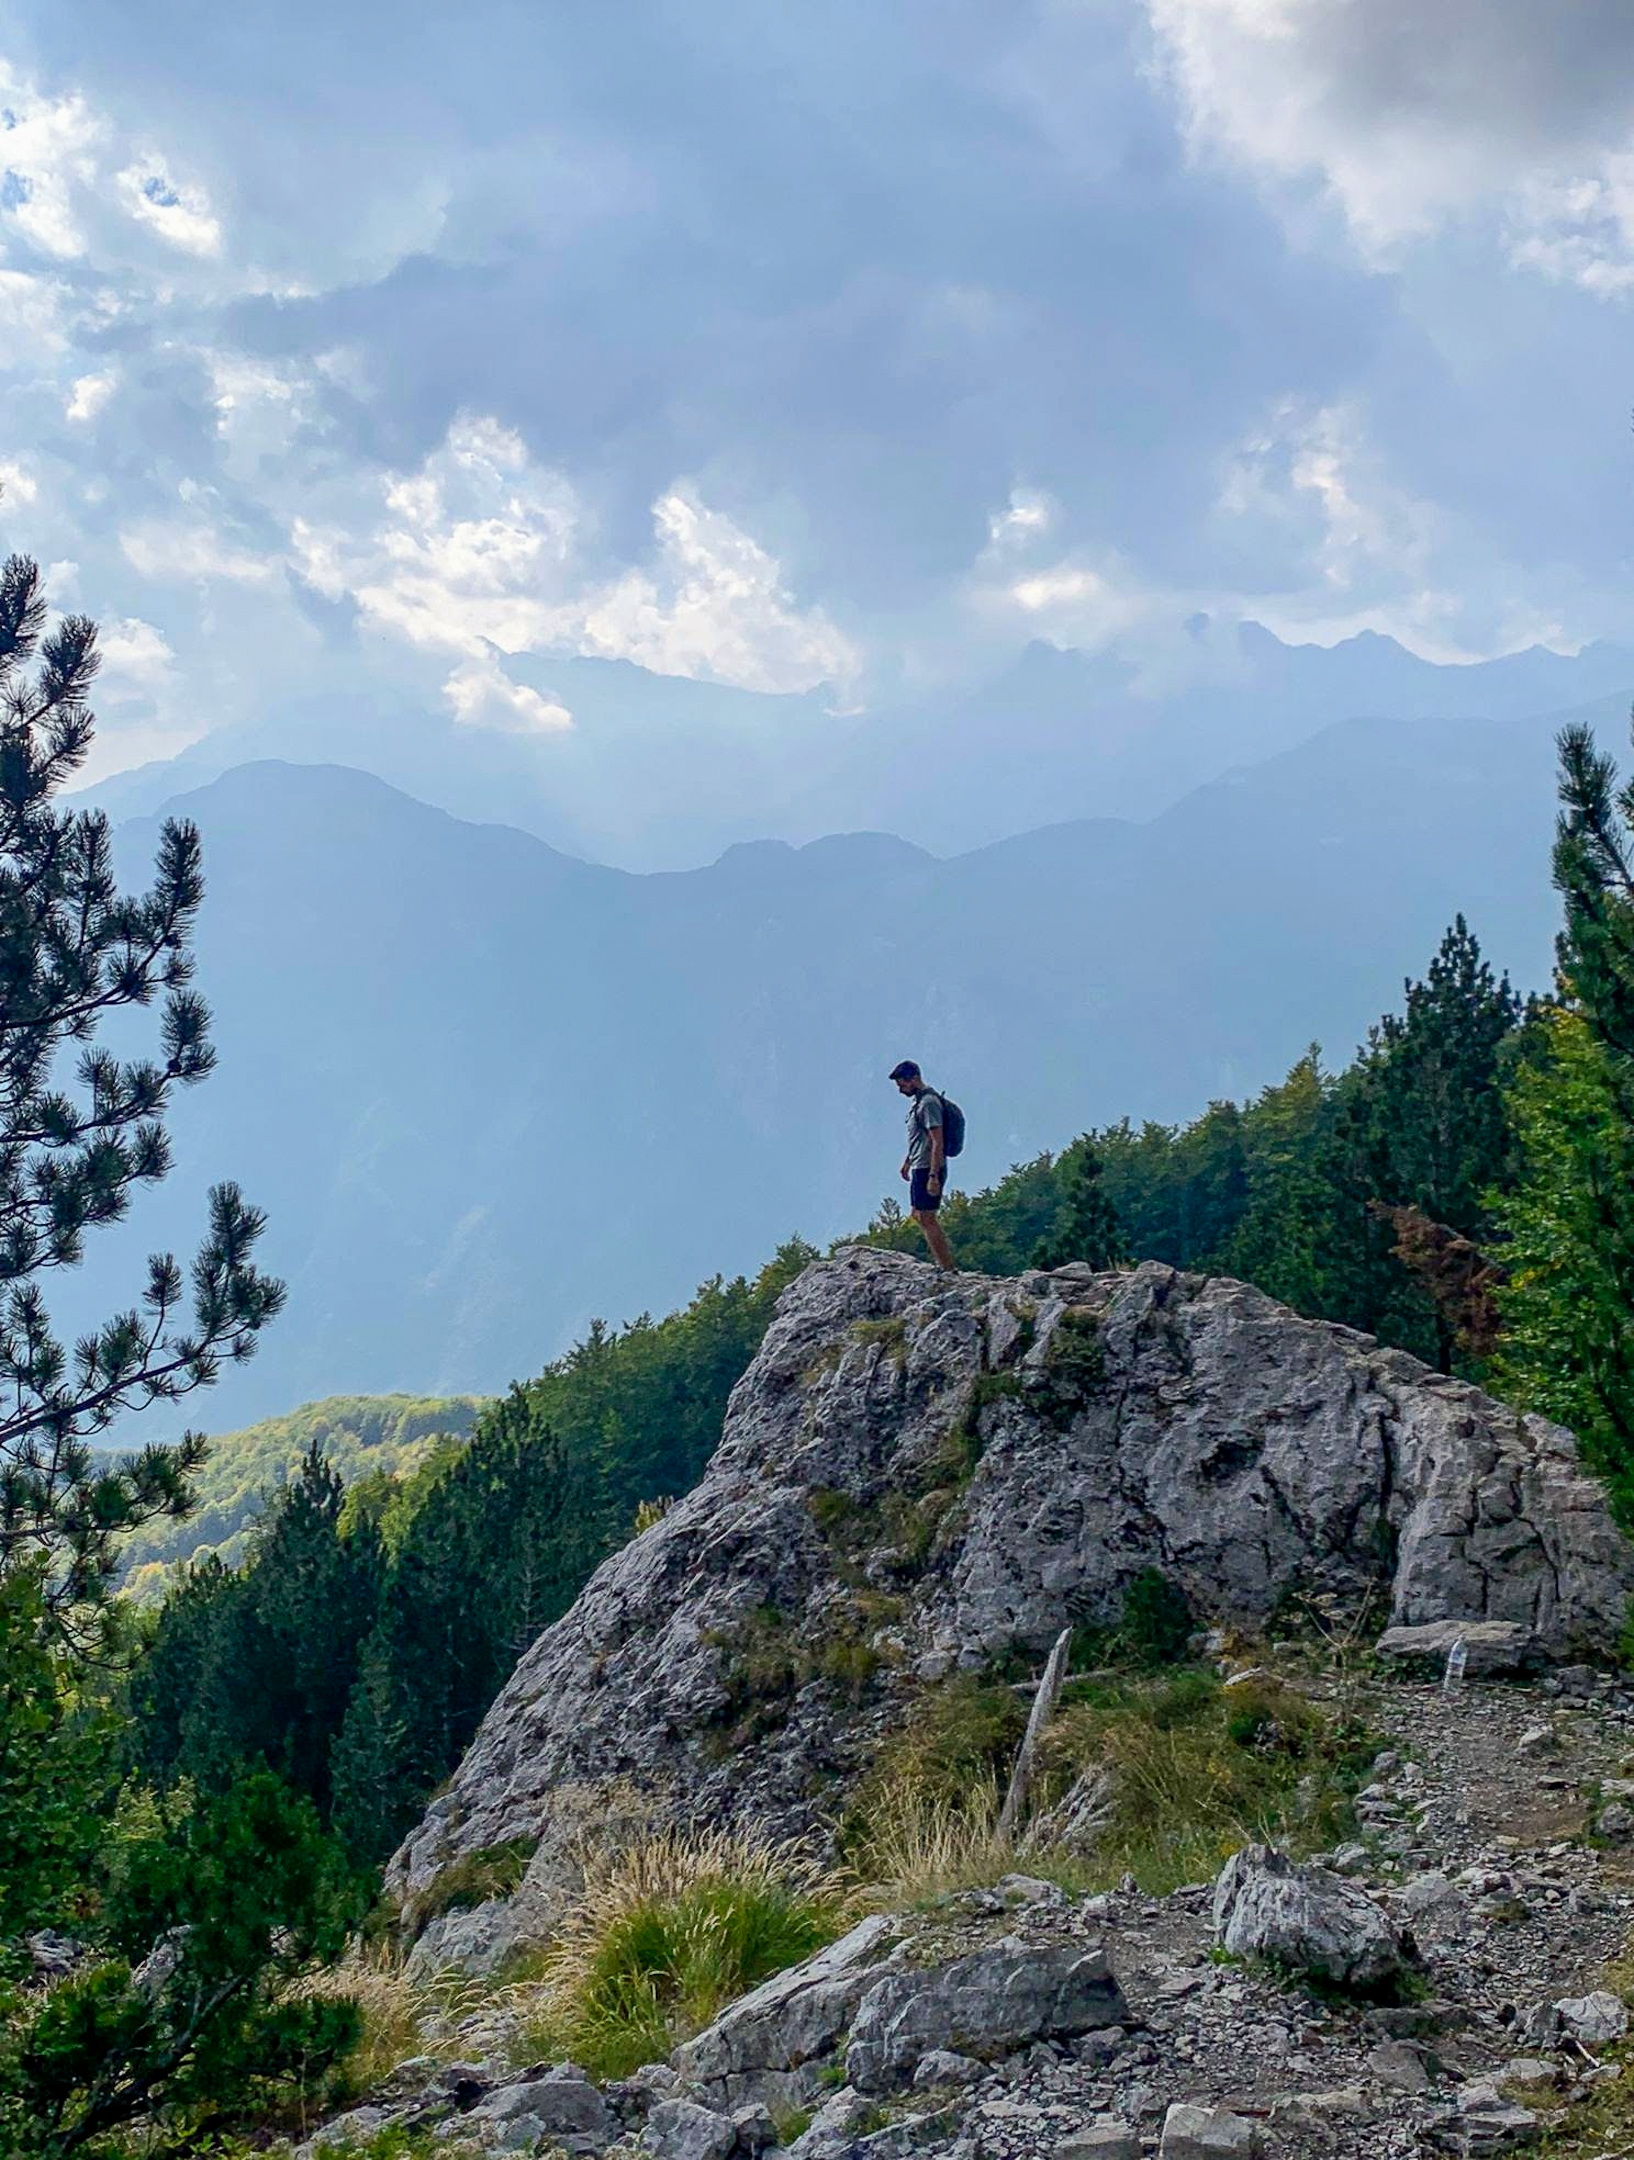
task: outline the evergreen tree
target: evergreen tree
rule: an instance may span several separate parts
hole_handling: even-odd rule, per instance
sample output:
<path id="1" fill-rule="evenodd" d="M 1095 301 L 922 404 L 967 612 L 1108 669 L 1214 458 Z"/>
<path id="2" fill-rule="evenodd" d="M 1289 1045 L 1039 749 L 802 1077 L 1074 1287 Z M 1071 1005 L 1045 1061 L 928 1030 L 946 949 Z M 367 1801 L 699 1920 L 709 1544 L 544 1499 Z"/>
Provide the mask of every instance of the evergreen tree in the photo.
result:
<path id="1" fill-rule="evenodd" d="M 171 820 L 160 835 L 155 885 L 143 898 L 121 896 L 114 883 L 106 817 L 55 808 L 53 799 L 84 762 L 95 728 L 88 695 L 97 664 L 95 625 L 72 615 L 45 634 L 46 601 L 36 564 L 15 555 L 0 567 L 0 1382 L 0 1573 L 44 1558 L 46 1597 L 65 1611 L 105 1593 L 120 1532 L 154 1515 L 185 1510 L 189 1475 L 203 1457 L 198 1438 L 110 1464 L 86 1444 L 125 1413 L 182 1396 L 216 1378 L 222 1360 L 246 1357 L 284 1295 L 252 1262 L 263 1219 L 227 1184 L 212 1193 L 209 1235 L 192 1268 L 191 1300 L 173 1257 L 153 1257 L 141 1301 L 67 1350 L 52 1330 L 40 1278 L 80 1260 L 86 1230 L 122 1219 L 136 1190 L 163 1177 L 170 1161 L 162 1117 L 176 1089 L 204 1079 L 213 1065 L 205 1004 L 191 988 L 191 935 L 203 892 L 197 830 Z M 99 1029 L 123 1010 L 160 1004 L 157 1056 L 123 1061 L 97 1041 Z"/>
<path id="2" fill-rule="evenodd" d="M 332 1797 L 332 1753 L 360 1670 L 362 1650 L 378 1614 L 384 1563 L 378 1531 L 370 1520 L 343 1532 L 344 1488 L 314 1442 L 296 1479 L 277 1497 L 243 1570 L 231 1573 L 214 1560 L 188 1572 L 162 1609 L 131 1680 L 132 1749 L 140 1769 L 163 1784 L 186 1778 L 208 1789 L 226 1789 L 250 1766 L 266 1764 L 329 1819 Z"/>
<path id="3" fill-rule="evenodd" d="M 1448 1372 L 1461 1354 L 1455 1326 L 1398 1252 L 1399 1234 L 1387 1210 L 1409 1208 L 1476 1246 L 1490 1242 L 1489 1198 L 1512 1175 L 1512 1148 L 1504 1102 L 1504 1080 L 1523 1006 L 1505 978 L 1496 978 L 1461 915 L 1446 933 L 1423 981 L 1405 983 L 1403 1013 L 1384 1017 L 1336 1091 L 1331 1133 L 1323 1150 L 1325 1279 L 1316 1310 L 1408 1348 Z"/>
<path id="4" fill-rule="evenodd" d="M 311 1804 L 292 1795 L 267 1771 L 246 1774 L 230 1791 L 197 1801 L 183 1791 L 138 1811 L 105 1846 L 94 1883 L 93 1958 L 50 1990 L 10 1994 L 0 1983 L 0 2153 L 33 2160 L 130 2150 L 117 2132 L 140 2118 L 143 2151 L 214 2151 L 211 2124 L 286 2085 L 291 2097 L 308 2090 L 358 2037 L 362 2023 L 355 2002 L 301 1987 L 318 1966 L 333 1961 L 363 1916 L 362 1882 L 320 1830 Z"/>
<path id="5" fill-rule="evenodd" d="M 1553 856 L 1565 917 L 1557 946 L 1558 1005 L 1539 1020 L 1533 1055 L 1521 1059 L 1509 1096 L 1522 1164 L 1518 1184 L 1499 1207 L 1511 1280 L 1498 1297 L 1505 1324 L 1498 1371 L 1518 1399 L 1570 1423 L 1594 1465 L 1606 1475 L 1625 1518 L 1634 1520 L 1634 871 L 1634 782 L 1620 787 L 1613 761 L 1596 750 L 1588 728 L 1565 729 L 1559 739 L 1561 811 Z"/>
<path id="6" fill-rule="evenodd" d="M 1102 1161 L 1091 1136 L 1083 1135 L 1064 1152 L 1056 1169 L 1062 1197 L 1052 1234 L 1037 1249 L 1033 1264 L 1048 1269 L 1079 1260 L 1099 1270 L 1122 1265 L 1128 1257 L 1119 1216 L 1105 1188 Z"/>
<path id="7" fill-rule="evenodd" d="M 407 1527 L 387 1578 L 378 1626 L 371 1638 L 335 1756 L 336 1822 L 352 1851 L 372 1861 L 384 1858 L 420 1811 L 425 1796 L 455 1767 L 490 1703 L 539 1633 L 568 1608 L 593 1569 L 628 1529 L 628 1511 L 610 1507 L 606 1466 L 598 1449 L 575 1450 L 542 1424 L 527 1391 L 518 1388 L 483 1417 L 472 1439 Z"/>
<path id="8" fill-rule="evenodd" d="M 106 1711 L 84 1690 L 56 1642 L 37 1572 L 17 1568 L 0 1577 L 0 1946 L 37 1929 L 63 1925 L 82 1909 L 115 1783 L 113 1736 Z"/>

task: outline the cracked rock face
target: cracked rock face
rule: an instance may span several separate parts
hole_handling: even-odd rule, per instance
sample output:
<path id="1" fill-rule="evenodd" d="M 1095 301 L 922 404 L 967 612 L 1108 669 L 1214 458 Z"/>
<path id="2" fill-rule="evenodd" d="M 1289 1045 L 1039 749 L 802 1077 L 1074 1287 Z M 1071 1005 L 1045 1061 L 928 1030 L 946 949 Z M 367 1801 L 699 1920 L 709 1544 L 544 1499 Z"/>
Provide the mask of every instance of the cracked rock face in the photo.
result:
<path id="1" fill-rule="evenodd" d="M 1146 1264 L 1130 1272 L 943 1277 L 905 1256 L 851 1248 L 812 1266 L 785 1293 L 759 1355 L 733 1394 L 721 1444 L 698 1488 L 600 1569 L 570 1612 L 534 1644 L 489 1712 L 452 1784 L 393 1859 L 395 1886 L 419 1893 L 460 1854 L 528 1835 L 542 1841 L 521 1892 L 483 1937 L 497 1956 L 562 1893 L 566 1816 L 583 1825 L 586 1796 L 639 1788 L 682 1815 L 797 1832 L 827 1818 L 913 1691 L 1015 1649 L 1040 1655 L 1066 1624 L 1115 1622 L 1135 1576 L 1155 1566 L 1183 1591 L 1198 1621 L 1262 1622 L 1295 1590 L 1377 1605 L 1390 1623 L 1509 1622 L 1545 1657 L 1612 1644 L 1619 1631 L 1634 1561 L 1566 1432 L 1343 1328 L 1304 1320 L 1244 1284 Z"/>

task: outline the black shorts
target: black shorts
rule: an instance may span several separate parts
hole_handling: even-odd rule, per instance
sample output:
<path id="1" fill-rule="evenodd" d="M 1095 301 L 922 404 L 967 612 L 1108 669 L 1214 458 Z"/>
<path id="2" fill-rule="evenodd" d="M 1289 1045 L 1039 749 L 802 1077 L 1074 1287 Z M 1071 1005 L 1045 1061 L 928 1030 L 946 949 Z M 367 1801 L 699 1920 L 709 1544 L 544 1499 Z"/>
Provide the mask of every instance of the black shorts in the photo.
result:
<path id="1" fill-rule="evenodd" d="M 928 1167 L 916 1166 L 910 1172 L 910 1207 L 912 1212 L 936 1212 L 940 1208 L 946 1189 L 946 1174 L 944 1170 L 938 1192 L 933 1196 L 927 1191 L 927 1181 L 931 1174 Z"/>

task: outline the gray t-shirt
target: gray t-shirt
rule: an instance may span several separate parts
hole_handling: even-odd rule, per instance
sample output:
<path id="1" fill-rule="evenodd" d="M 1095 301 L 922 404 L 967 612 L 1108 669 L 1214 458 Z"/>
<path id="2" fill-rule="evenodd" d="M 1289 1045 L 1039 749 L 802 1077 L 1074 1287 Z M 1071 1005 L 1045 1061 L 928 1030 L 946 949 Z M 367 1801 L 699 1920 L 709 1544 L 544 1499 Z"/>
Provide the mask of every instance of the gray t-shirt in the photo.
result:
<path id="1" fill-rule="evenodd" d="M 907 1159 L 910 1169 L 928 1167 L 932 1160 L 930 1133 L 941 1128 L 943 1121 L 942 1104 L 939 1096 L 926 1089 L 912 1098 L 907 1115 L 908 1141 Z"/>

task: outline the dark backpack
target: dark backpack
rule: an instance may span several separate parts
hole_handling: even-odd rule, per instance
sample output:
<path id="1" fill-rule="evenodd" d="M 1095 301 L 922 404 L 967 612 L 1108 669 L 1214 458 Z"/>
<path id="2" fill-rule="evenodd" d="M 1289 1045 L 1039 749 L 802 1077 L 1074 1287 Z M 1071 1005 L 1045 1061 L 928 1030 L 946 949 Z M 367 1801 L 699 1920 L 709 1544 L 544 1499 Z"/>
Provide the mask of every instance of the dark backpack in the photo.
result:
<path id="1" fill-rule="evenodd" d="M 944 1155 L 949 1158 L 956 1157 L 963 1151 L 966 1135 L 966 1121 L 964 1111 L 943 1091 L 930 1091 L 935 1093 L 942 1106 L 942 1126 Z"/>

